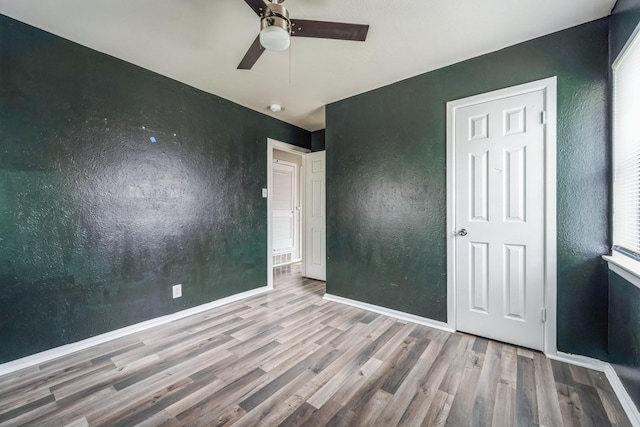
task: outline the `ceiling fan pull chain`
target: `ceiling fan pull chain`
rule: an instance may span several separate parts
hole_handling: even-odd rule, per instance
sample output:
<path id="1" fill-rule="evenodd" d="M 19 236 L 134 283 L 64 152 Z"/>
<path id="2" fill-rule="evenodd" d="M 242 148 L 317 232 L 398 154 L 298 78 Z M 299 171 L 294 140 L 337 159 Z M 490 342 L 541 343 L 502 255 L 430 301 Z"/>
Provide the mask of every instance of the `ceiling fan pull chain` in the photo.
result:
<path id="1" fill-rule="evenodd" d="M 292 47 L 290 46 L 288 50 L 289 56 L 289 84 L 291 84 L 291 74 L 292 76 L 291 68 L 292 70 L 291 58 L 292 54 L 291 53 Z"/>

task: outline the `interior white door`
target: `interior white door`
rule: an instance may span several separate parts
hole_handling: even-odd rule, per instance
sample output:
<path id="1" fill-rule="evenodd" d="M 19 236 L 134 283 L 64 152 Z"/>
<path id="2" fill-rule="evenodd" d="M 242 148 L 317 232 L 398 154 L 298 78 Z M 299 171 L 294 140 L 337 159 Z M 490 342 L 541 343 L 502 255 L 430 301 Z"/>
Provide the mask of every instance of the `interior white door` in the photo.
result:
<path id="1" fill-rule="evenodd" d="M 305 250 L 304 254 L 305 272 L 306 277 L 326 281 L 326 200 L 325 186 L 326 164 L 325 151 L 306 154 L 305 181 L 306 190 L 305 197 Z"/>
<path id="2" fill-rule="evenodd" d="M 544 280 L 545 260 L 544 231 L 545 211 L 544 198 L 545 172 L 544 91 L 540 90 L 459 108 L 455 115 L 455 161 L 456 179 L 455 190 L 456 216 L 456 304 L 457 328 L 462 331 L 539 350 L 544 348 Z"/>
<path id="3" fill-rule="evenodd" d="M 272 204 L 273 244 L 273 250 L 274 254 L 289 252 L 295 251 L 295 208 L 296 180 L 297 170 L 296 165 L 275 160 L 273 166 L 273 200 Z"/>

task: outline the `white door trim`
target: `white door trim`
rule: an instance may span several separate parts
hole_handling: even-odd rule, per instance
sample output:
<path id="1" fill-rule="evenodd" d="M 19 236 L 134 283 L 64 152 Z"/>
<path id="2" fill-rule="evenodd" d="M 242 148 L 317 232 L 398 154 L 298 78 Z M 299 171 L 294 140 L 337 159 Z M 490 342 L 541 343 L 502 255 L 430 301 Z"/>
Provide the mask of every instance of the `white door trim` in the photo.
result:
<path id="1" fill-rule="evenodd" d="M 557 77 L 552 77 L 541 80 L 449 102 L 447 104 L 447 161 L 447 277 L 447 323 L 451 329 L 457 330 L 456 319 L 456 242 L 455 235 L 456 229 L 455 216 L 456 212 L 455 197 L 456 174 L 455 165 L 455 116 L 458 109 L 468 106 L 532 92 L 543 90 L 546 115 L 545 138 L 545 181 L 544 188 L 545 212 L 544 247 L 545 251 L 544 294 L 545 306 L 547 310 L 544 328 L 544 353 L 553 355 L 557 353 L 557 274 L 556 191 L 556 163 L 557 137 L 556 133 L 557 119 Z"/>
<path id="2" fill-rule="evenodd" d="M 307 149 L 280 141 L 271 138 L 267 138 L 267 191 L 268 195 L 267 200 L 267 287 L 273 290 L 273 229 L 272 206 L 273 170 L 273 152 L 274 148 L 283 151 L 303 156 L 312 151 Z M 304 207 L 304 170 L 304 160 L 301 166 L 301 182 L 299 183 L 301 187 L 301 198 L 300 205 Z M 302 237 L 301 248 L 304 248 L 304 232 Z M 304 222 L 304 217 L 300 219 Z M 304 260 L 304 251 L 302 254 Z"/>

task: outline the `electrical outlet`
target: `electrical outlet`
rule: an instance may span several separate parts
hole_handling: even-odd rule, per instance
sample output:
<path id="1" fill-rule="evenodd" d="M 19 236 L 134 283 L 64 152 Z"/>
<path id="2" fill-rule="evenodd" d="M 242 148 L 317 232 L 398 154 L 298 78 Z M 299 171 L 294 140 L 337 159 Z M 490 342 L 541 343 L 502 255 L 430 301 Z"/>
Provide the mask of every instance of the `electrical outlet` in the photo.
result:
<path id="1" fill-rule="evenodd" d="M 172 287 L 172 289 L 173 299 L 178 298 L 182 296 L 182 286 L 181 284 L 177 284 Z"/>

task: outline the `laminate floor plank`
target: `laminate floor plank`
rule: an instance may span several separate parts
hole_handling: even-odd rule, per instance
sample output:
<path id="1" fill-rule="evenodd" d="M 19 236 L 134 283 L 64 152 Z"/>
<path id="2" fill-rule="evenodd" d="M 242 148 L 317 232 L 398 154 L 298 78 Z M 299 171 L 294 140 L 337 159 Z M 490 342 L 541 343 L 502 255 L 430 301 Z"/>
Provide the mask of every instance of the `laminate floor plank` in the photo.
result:
<path id="1" fill-rule="evenodd" d="M 374 360 L 376 365 L 380 366 L 383 362 L 376 355 L 379 349 L 386 343 L 388 339 L 396 334 L 399 330 L 394 323 L 373 341 L 364 346 L 355 358 L 349 356 L 353 361 L 345 366 L 343 370 L 337 373 L 323 389 L 325 400 L 320 402 L 320 405 L 329 398 L 338 401 L 342 401 L 331 395 L 340 389 L 342 397 L 352 396 L 354 393 L 345 393 L 345 387 L 340 387 L 341 383 L 345 381 L 340 378 L 352 378 L 360 366 L 366 365 L 370 360 Z M 358 386 L 363 388 L 364 392 L 356 393 L 356 401 L 365 404 L 381 386 L 387 375 L 391 375 L 390 366 L 394 366 L 394 364 L 402 354 L 406 348 L 408 337 L 404 337 L 403 346 L 398 347 L 393 355 L 385 360 L 385 366 L 378 370 L 371 372 L 367 370 L 363 371 L 371 374 L 366 376 L 365 382 L 359 380 L 355 382 Z M 359 413 L 360 409 L 357 404 L 348 404 L 355 413 Z M 315 394 L 309 402 L 318 407 L 318 398 Z M 354 381 L 347 381 L 346 385 L 349 391 L 354 391 L 353 387 Z M 358 372 L 363 378 L 365 373 Z M 416 341 L 411 338 L 411 342 Z"/>
<path id="2" fill-rule="evenodd" d="M 471 425 L 480 427 L 490 425 L 493 415 L 493 410 L 495 406 L 495 396 L 497 388 L 501 358 L 501 345 L 487 340 L 477 340 L 474 344 L 473 351 L 477 353 L 484 353 L 484 360 L 474 404 L 473 405 L 471 419 Z M 477 345 L 479 341 L 481 345 Z"/>
<path id="3" fill-rule="evenodd" d="M 0 426 L 22 425 L 27 423 L 34 419 L 39 417 L 43 414 L 53 412 L 57 407 L 54 397 L 50 395 L 31 402 L 23 406 L 16 407 L 0 415 Z"/>
<path id="4" fill-rule="evenodd" d="M 82 363 L 110 352 L 116 351 L 121 348 L 140 344 L 140 336 L 133 334 L 95 346 L 71 354 L 61 358 L 57 358 L 39 365 L 39 370 L 41 374 L 49 374 L 58 371 L 68 369 L 78 363 Z"/>
<path id="5" fill-rule="evenodd" d="M 64 425 L 64 427 L 88 427 L 89 425 L 87 420 L 85 420 L 87 419 L 83 417 Z"/>
<path id="6" fill-rule="evenodd" d="M 111 386 L 106 388 L 92 392 L 83 398 L 56 402 L 58 407 L 56 410 L 44 416 L 39 417 L 33 420 L 33 425 L 40 427 L 55 427 L 69 423 L 73 423 L 79 419 L 84 419 L 85 408 L 93 402 L 106 398 L 117 391 Z"/>
<path id="7" fill-rule="evenodd" d="M 243 396 L 247 394 L 254 386 L 255 383 L 267 373 L 258 367 L 233 381 L 226 383 L 223 387 L 216 390 L 208 399 L 200 401 L 200 403 L 191 405 L 186 409 L 180 408 L 181 412 L 177 413 L 174 417 L 183 424 L 188 425 L 192 424 L 200 419 L 210 417 L 211 414 L 223 408 L 232 406 Z"/>
<path id="8" fill-rule="evenodd" d="M 441 390 L 447 393 L 455 396 L 459 382 L 468 358 L 471 353 L 471 349 L 474 341 L 473 337 L 461 333 L 462 337 L 459 342 L 455 352 L 448 362 L 448 369 L 440 385 Z"/>
<path id="9" fill-rule="evenodd" d="M 613 425 L 621 427 L 632 427 L 627 417 L 619 417 L 619 415 L 624 413 L 621 403 L 616 399 L 613 390 L 604 373 L 595 371 L 591 371 L 590 374 L 591 378 L 607 414 L 608 419 Z"/>
<path id="10" fill-rule="evenodd" d="M 42 399 L 48 398 L 51 394 L 48 389 L 41 387 L 24 393 L 19 392 L 13 395 L 8 396 L 0 402 L 0 421 L 7 418 L 6 413 L 13 411 L 17 408 L 29 405 Z"/>
<path id="11" fill-rule="evenodd" d="M 478 386 L 483 367 L 485 353 L 476 353 L 471 346 L 471 350 L 467 346 L 466 363 L 460 375 L 455 377 L 449 388 L 449 393 L 454 395 L 453 402 L 446 423 L 449 426 L 459 426 L 471 424 L 471 417 L 473 414 L 473 409 L 477 394 Z"/>
<path id="12" fill-rule="evenodd" d="M 301 425 L 307 427 L 323 427 L 327 425 L 332 419 L 343 407 L 341 404 L 331 399 L 320 408 L 318 408 L 316 412 Z"/>
<path id="13" fill-rule="evenodd" d="M 549 390 L 553 390 L 555 386 L 554 381 L 553 372 L 549 360 L 540 353 L 534 354 L 534 365 L 536 393 L 538 405 L 538 418 L 541 426 L 562 426 L 562 414 L 560 408 L 558 399 L 556 395 L 546 392 Z"/>
<path id="14" fill-rule="evenodd" d="M 550 427 L 591 426 L 627 427 L 631 425 L 605 374 L 548 359 L 538 352 L 458 332 L 450 333 L 323 299 L 325 283 L 300 277 L 300 265 L 274 268 L 274 290 L 170 322 L 0 377 L 0 426 L 76 427 L 99 426 L 351 426 L 495 426 L 538 425 Z"/>
<path id="15" fill-rule="evenodd" d="M 516 413 L 517 425 L 522 426 L 539 425 L 538 410 L 534 365 L 533 359 L 519 354 L 517 357 L 518 367 L 517 376 Z"/>
<path id="16" fill-rule="evenodd" d="M 326 404 L 326 402 L 332 398 L 333 394 L 339 390 L 344 385 L 349 385 L 343 378 L 349 378 L 351 381 L 351 377 L 366 361 L 361 356 L 362 352 L 366 350 L 366 345 L 371 342 L 368 338 L 364 337 L 359 340 L 354 342 L 352 348 L 345 352 L 333 363 L 311 381 L 310 386 L 318 385 L 318 390 L 306 401 L 313 406 L 319 409 Z"/>
<path id="17" fill-rule="evenodd" d="M 252 427 L 261 423 L 268 426 L 272 426 L 278 425 L 293 412 L 295 408 L 282 403 L 286 398 L 312 379 L 316 374 L 306 368 L 296 376 L 290 379 L 287 383 L 276 389 L 272 389 L 270 394 L 261 401 L 250 411 L 235 424 L 239 427 L 245 426 Z"/>
<path id="18" fill-rule="evenodd" d="M 439 386 L 448 368 L 446 354 L 457 346 L 459 335 L 450 335 L 453 339 L 444 342 L 440 340 L 436 340 L 431 343 L 423 355 L 416 364 L 416 368 L 409 374 L 408 381 L 404 382 L 394 397 L 394 399 L 398 399 L 398 396 L 408 396 L 412 390 L 414 393 L 403 414 L 398 423 L 399 426 L 404 426 L 409 427 L 419 425 L 426 417 L 430 407 L 438 392 Z"/>
<path id="19" fill-rule="evenodd" d="M 14 390 L 24 386 L 24 384 L 30 381 L 37 381 L 42 379 L 42 372 L 39 366 L 32 366 L 21 369 L 3 377 L 0 377 L 3 387 L 0 391 L 0 399 L 12 394 Z"/>
<path id="20" fill-rule="evenodd" d="M 303 402 L 284 420 L 280 424 L 281 427 L 298 427 L 305 423 L 309 419 L 317 412 L 317 409 L 305 402 Z"/>
<path id="21" fill-rule="evenodd" d="M 583 411 L 586 417 L 588 417 L 591 423 L 596 426 L 605 425 L 610 422 L 603 404 L 596 390 L 593 386 L 582 384 L 580 384 L 576 387 L 580 397 L 582 404 Z"/>
<path id="22" fill-rule="evenodd" d="M 453 395 L 444 392 L 440 390 L 437 390 L 431 405 L 430 405 L 426 416 L 421 425 L 421 427 L 441 427 L 446 425 L 451 408 L 454 399 Z"/>
<path id="23" fill-rule="evenodd" d="M 315 342 L 306 342 L 302 343 L 297 343 L 293 346 L 289 347 L 280 345 L 277 352 L 274 352 L 271 357 L 266 357 L 262 360 L 258 361 L 259 366 L 267 372 L 278 369 L 278 367 L 287 367 L 298 362 L 300 360 L 306 357 L 311 353 L 323 347 Z"/>
<path id="24" fill-rule="evenodd" d="M 376 420 L 380 418 L 380 416 L 388 405 L 393 396 L 389 393 L 381 389 L 377 389 L 373 396 L 365 404 L 360 411 L 354 412 L 355 415 L 352 421 L 354 425 L 371 426 L 375 424 Z"/>
<path id="25" fill-rule="evenodd" d="M 323 347 L 318 350 L 310 354 L 305 358 L 282 373 L 267 384 L 257 390 L 238 404 L 248 413 L 265 400 L 272 396 L 284 387 L 303 372 L 307 370 L 315 374 L 311 369 L 328 354 L 331 352 L 331 348 Z"/>
<path id="26" fill-rule="evenodd" d="M 499 426 L 511 426 L 516 424 L 516 413 L 515 409 L 516 405 L 517 375 L 517 349 L 509 345 L 502 345 L 499 373 L 500 372 L 496 390 L 496 395 L 492 421 L 492 425 Z M 544 391 L 555 397 L 555 382 L 554 387 L 549 390 Z"/>
<path id="27" fill-rule="evenodd" d="M 512 426 L 516 425 L 516 417 L 515 413 L 516 399 L 516 390 L 503 383 L 498 383 L 496 390 L 496 402 L 494 407 L 491 425 L 498 426 Z M 562 426 L 564 424 L 558 424 L 558 426 Z"/>

